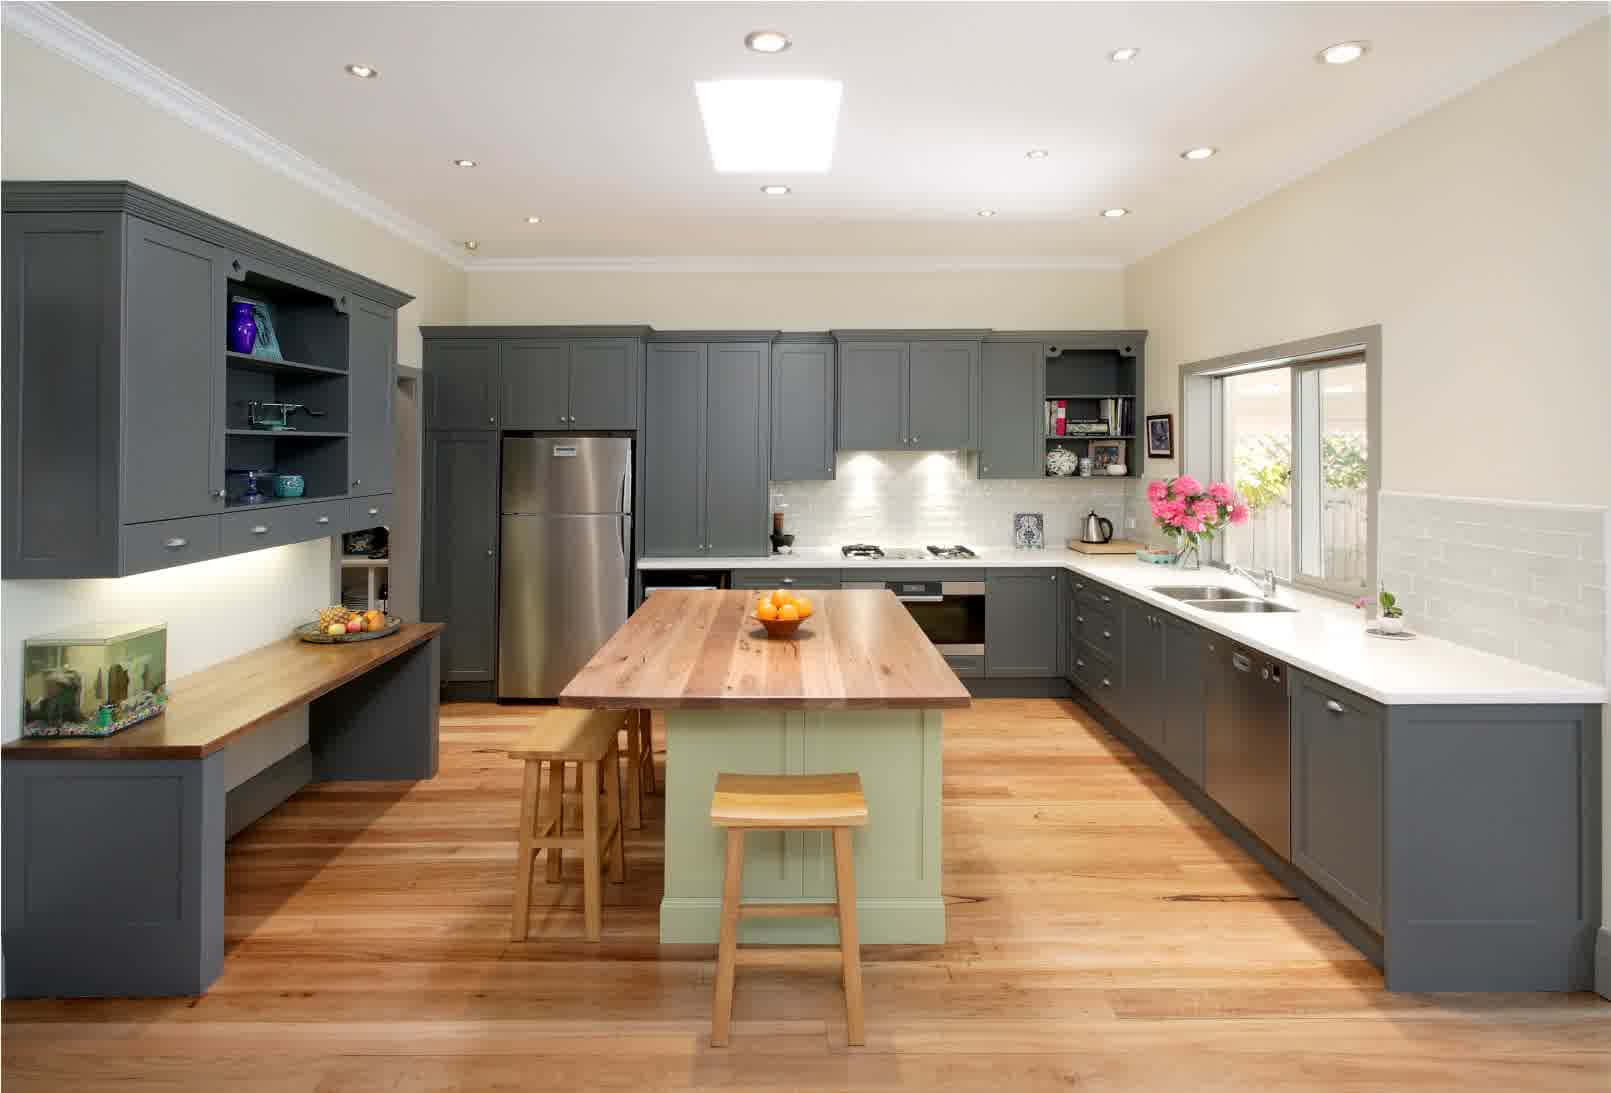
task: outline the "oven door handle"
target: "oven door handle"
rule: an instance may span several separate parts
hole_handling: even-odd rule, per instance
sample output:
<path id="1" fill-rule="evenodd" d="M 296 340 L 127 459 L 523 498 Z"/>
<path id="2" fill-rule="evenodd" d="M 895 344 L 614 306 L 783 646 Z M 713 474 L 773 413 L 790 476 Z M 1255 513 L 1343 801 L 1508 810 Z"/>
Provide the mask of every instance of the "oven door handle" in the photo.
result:
<path id="1" fill-rule="evenodd" d="M 941 603 L 946 598 L 942 595 L 897 595 L 896 597 L 899 602 L 906 603 Z"/>

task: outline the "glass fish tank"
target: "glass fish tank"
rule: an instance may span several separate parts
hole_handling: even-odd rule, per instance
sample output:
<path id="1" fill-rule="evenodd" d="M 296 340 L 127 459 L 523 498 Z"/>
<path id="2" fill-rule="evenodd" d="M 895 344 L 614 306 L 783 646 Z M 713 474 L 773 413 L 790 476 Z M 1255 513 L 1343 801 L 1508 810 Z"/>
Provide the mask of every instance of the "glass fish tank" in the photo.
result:
<path id="1" fill-rule="evenodd" d="M 162 713 L 166 705 L 166 624 L 92 623 L 60 633 L 25 639 L 23 662 L 23 736 L 106 736 Z"/>

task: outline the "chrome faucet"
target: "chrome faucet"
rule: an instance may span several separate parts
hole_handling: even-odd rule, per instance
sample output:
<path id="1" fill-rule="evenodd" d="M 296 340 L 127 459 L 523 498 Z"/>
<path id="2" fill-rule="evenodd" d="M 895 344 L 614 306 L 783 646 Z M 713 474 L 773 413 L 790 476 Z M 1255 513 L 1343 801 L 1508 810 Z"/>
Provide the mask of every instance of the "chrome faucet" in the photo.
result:
<path id="1" fill-rule="evenodd" d="M 1277 579 L 1273 569 L 1265 568 L 1262 578 L 1235 564 L 1229 564 L 1228 569 L 1232 575 L 1243 577 L 1256 585 L 1263 599 L 1271 599 L 1275 597 L 1277 586 Z"/>

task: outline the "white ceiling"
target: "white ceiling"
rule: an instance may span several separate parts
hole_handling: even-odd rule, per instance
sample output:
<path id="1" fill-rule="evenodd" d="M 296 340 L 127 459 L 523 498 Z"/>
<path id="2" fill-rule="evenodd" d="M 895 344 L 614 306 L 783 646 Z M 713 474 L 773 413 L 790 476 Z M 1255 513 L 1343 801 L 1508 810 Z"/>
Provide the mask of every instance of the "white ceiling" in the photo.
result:
<path id="1" fill-rule="evenodd" d="M 459 3 L 67 3 L 60 8 L 445 238 L 480 240 L 479 257 L 656 256 L 1005 256 L 1133 260 L 1189 234 L 1546 46 L 1604 13 L 1604 4 L 1477 3 L 1386 4 L 1044 3 Z M 845 85 L 836 154 L 827 175 L 721 176 L 712 170 L 692 86 L 697 79 L 835 78 Z M 1342 68 L 1315 63 L 1318 49 L 1347 38 L 1374 43 L 1366 59 Z M 747 53 L 741 39 L 758 27 L 787 31 L 794 47 L 774 57 Z M 1222 150 L 1207 162 L 1182 162 L 1179 152 L 1203 143 Z M 349 61 L 377 66 L 381 78 L 362 82 L 342 72 Z M 1118 46 L 1140 46 L 1138 60 L 1114 65 L 1105 54 Z M 777 180 L 795 187 L 792 196 L 769 199 L 757 187 Z M 1113 204 L 1134 210 L 1120 221 L 1096 215 Z M 450 165 L 455 156 L 478 160 L 472 171 Z M 1043 161 L 1024 158 L 1036 146 L 1052 153 Z"/>

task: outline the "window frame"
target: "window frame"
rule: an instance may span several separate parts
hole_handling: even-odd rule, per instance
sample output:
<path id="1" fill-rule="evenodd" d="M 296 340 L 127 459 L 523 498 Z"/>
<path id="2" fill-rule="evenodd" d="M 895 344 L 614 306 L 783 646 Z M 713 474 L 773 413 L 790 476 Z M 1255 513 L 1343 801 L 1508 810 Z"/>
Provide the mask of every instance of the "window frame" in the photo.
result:
<path id="1" fill-rule="evenodd" d="M 1213 480 L 1232 481 L 1226 450 L 1226 407 L 1220 378 L 1283 367 L 1292 369 L 1293 491 L 1292 549 L 1293 576 L 1281 582 L 1308 591 L 1350 601 L 1363 593 L 1359 587 L 1304 574 L 1305 543 L 1319 550 L 1319 543 L 1305 538 L 1305 521 L 1318 520 L 1318 511 L 1303 501 L 1304 459 L 1307 449 L 1308 400 L 1315 400 L 1317 384 L 1309 380 L 1327 367 L 1363 361 L 1366 370 L 1367 444 L 1365 595 L 1374 595 L 1378 577 L 1378 510 L 1382 461 L 1381 398 L 1381 326 L 1377 324 L 1184 364 L 1180 370 L 1180 471 Z M 1225 569 L 1222 539 L 1211 541 L 1207 561 Z"/>

